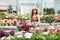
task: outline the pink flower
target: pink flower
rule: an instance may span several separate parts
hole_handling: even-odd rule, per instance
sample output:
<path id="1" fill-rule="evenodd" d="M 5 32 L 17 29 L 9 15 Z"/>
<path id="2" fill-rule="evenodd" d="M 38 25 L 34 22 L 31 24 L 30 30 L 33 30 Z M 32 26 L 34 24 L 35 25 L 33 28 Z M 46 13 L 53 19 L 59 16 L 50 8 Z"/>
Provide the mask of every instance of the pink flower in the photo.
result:
<path id="1" fill-rule="evenodd" d="M 26 32 L 23 30 L 19 31 L 21 32 L 16 32 L 15 35 L 22 35 Z"/>
<path id="2" fill-rule="evenodd" d="M 60 31 L 60 27 L 59 27 L 56 29 Z"/>
<path id="3" fill-rule="evenodd" d="M 24 33 L 20 32 L 16 32 L 15 35 L 22 35 Z"/>
<path id="4" fill-rule="evenodd" d="M 52 35 L 56 34 L 56 31 L 54 30 L 52 31 L 51 32 Z"/>
<path id="5" fill-rule="evenodd" d="M 23 24 L 19 27 L 22 29 L 26 29 L 25 30 L 29 29 L 29 25 L 25 24 Z"/>
<path id="6" fill-rule="evenodd" d="M 27 25 L 32 26 L 36 23 L 33 22 L 31 23 L 27 23 Z"/>
<path id="7" fill-rule="evenodd" d="M 9 31 L 10 35 L 14 35 L 15 31 L 16 30 L 11 30 Z"/>
<path id="8" fill-rule="evenodd" d="M 2 40 L 7 40 L 7 37 L 5 36 L 0 39 Z"/>
<path id="9" fill-rule="evenodd" d="M 6 34 L 7 33 L 3 30 L 0 30 L 0 35 L 1 35 L 5 36 Z"/>
<path id="10" fill-rule="evenodd" d="M 56 28 L 52 26 L 49 26 L 48 29 L 51 30 Z"/>
<path id="11" fill-rule="evenodd" d="M 40 27 L 40 29 L 42 32 L 45 28 L 44 27 Z"/>
<path id="12" fill-rule="evenodd" d="M 25 33 L 25 30 L 21 30 L 22 33 Z"/>
<path id="13" fill-rule="evenodd" d="M 39 26 L 36 30 L 36 33 L 39 34 L 40 34 L 40 30 Z"/>
<path id="14" fill-rule="evenodd" d="M 33 24 L 29 23 L 27 23 L 28 26 L 29 24 L 29 26 Z"/>
<path id="15" fill-rule="evenodd" d="M 32 26 L 31 28 L 30 26 L 29 31 L 33 33 L 34 32 L 34 28 Z"/>

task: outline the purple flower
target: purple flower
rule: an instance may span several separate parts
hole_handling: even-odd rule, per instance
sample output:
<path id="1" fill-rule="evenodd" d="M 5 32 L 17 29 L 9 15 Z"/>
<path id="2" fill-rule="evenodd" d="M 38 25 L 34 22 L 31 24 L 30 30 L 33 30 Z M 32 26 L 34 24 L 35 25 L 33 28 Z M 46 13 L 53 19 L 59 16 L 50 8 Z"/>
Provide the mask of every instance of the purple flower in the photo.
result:
<path id="1" fill-rule="evenodd" d="M 29 29 L 29 25 L 25 24 L 22 24 L 20 27 L 20 28 L 25 29 Z"/>
<path id="2" fill-rule="evenodd" d="M 15 31 L 16 30 L 10 30 L 10 33 L 9 31 L 10 35 L 14 35 Z"/>
<path id="3" fill-rule="evenodd" d="M 6 32 L 4 30 L 0 30 L 0 35 L 1 37 L 6 36 Z"/>

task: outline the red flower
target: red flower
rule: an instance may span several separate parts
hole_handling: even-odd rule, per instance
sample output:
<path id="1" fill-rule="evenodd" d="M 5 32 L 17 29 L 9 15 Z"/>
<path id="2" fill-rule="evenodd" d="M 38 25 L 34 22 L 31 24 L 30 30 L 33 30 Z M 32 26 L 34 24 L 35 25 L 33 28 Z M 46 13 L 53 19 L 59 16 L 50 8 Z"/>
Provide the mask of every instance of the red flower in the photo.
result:
<path id="1" fill-rule="evenodd" d="M 24 22 L 27 20 L 24 18 L 20 19 Z"/>

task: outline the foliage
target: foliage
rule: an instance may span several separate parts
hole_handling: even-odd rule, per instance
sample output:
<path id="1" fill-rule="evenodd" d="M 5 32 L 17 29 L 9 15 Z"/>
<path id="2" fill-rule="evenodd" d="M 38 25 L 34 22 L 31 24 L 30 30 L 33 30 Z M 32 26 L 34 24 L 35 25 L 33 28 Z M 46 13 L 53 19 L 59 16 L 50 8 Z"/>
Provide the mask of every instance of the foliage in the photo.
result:
<path id="1" fill-rule="evenodd" d="M 44 11 L 44 15 L 46 15 L 55 14 L 55 12 L 53 8 L 44 8 L 43 11 Z"/>
<path id="2" fill-rule="evenodd" d="M 51 23 L 55 21 L 55 16 L 53 15 L 47 15 L 46 17 L 45 15 L 45 20 L 47 23 Z"/>
<path id="3" fill-rule="evenodd" d="M 4 13 L 0 13 L 0 18 L 5 18 L 6 15 Z"/>
<path id="4" fill-rule="evenodd" d="M 48 35 L 43 35 L 43 34 L 35 35 L 35 36 L 33 35 L 32 38 L 28 39 L 27 38 L 24 38 L 24 39 L 23 38 L 18 38 L 17 37 L 14 39 L 13 40 L 17 40 L 18 39 L 18 40 L 60 40 L 60 36 L 59 36 L 60 34 L 54 34 L 54 35 L 48 34 Z M 11 40 L 12 40 L 12 39 Z"/>
<path id="5" fill-rule="evenodd" d="M 41 23 L 43 21 L 44 22 L 51 23 L 55 21 L 55 15 L 45 15 L 41 17 Z"/>
<path id="6" fill-rule="evenodd" d="M 27 19 L 31 18 L 30 17 L 30 14 L 28 13 L 21 16 L 23 17 L 23 16 Z"/>

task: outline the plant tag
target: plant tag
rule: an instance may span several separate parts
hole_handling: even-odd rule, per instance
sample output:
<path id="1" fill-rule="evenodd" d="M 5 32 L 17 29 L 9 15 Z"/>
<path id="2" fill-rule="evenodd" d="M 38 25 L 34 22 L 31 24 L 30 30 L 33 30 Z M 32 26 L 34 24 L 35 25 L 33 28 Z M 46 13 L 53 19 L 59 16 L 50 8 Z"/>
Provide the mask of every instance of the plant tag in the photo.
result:
<path id="1" fill-rule="evenodd" d="M 33 33 L 25 33 L 24 37 L 27 38 L 31 39 L 30 38 L 32 37 Z"/>

